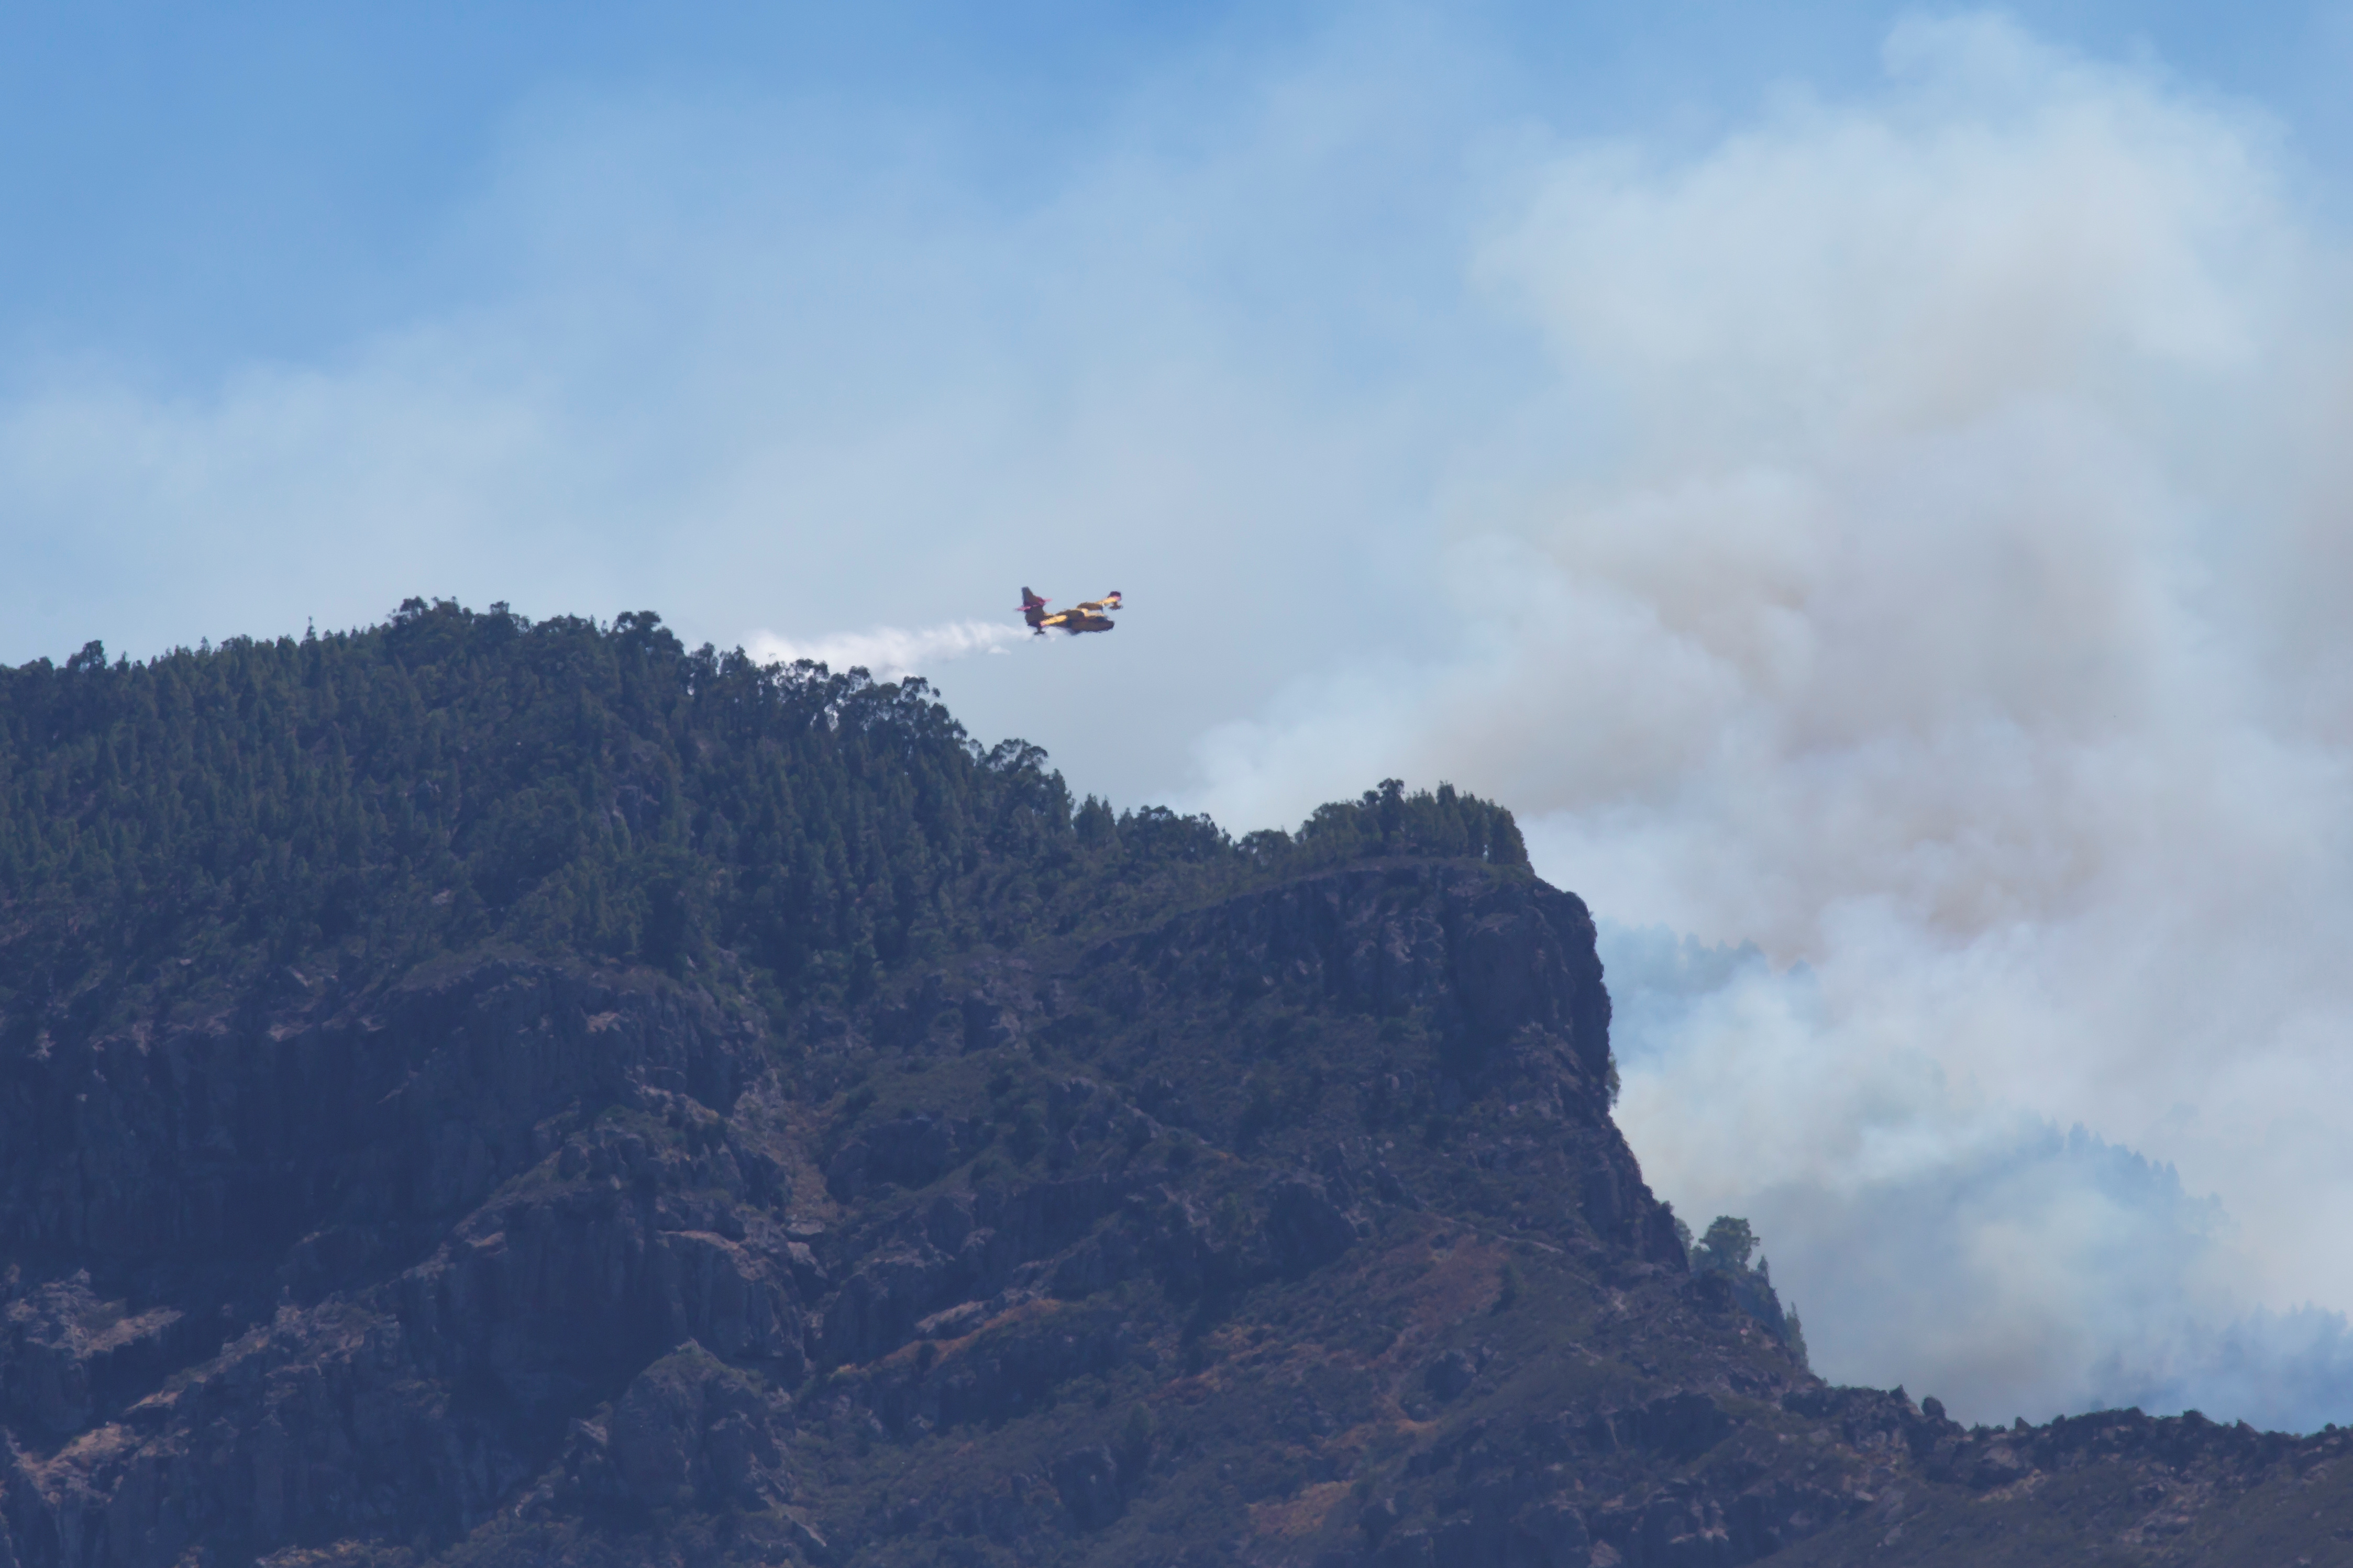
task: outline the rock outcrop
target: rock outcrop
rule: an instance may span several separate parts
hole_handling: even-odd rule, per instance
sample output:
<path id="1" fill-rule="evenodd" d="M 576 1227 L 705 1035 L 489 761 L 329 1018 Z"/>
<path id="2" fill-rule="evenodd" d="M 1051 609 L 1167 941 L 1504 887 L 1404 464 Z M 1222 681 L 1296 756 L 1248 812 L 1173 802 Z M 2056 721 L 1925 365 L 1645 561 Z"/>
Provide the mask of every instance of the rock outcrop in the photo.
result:
<path id="1" fill-rule="evenodd" d="M 943 955 L 852 1006 L 767 1015 L 747 996 L 644 973 L 493 958 L 347 995 L 332 975 L 293 974 L 210 1016 L 25 1050 L 0 1063 L 0 1568 L 653 1559 L 848 1564 L 1238 1562 L 1346 1567 L 1740 1563 L 1775 1553 L 1895 1552 L 1926 1508 L 2007 1505 L 2044 1477 L 2123 1477 L 2154 1500 L 2111 1534 L 2135 1551 L 2163 1552 L 2334 1444 L 2116 1415 L 2019 1433 L 1965 1431 L 1901 1394 L 1824 1388 L 1791 1353 L 1770 1312 L 1688 1267 L 1677 1231 L 1609 1120 L 1609 1004 L 1584 905 L 1530 879 L 1472 862 L 1361 861 L 1159 913 L 1110 937 Z"/>

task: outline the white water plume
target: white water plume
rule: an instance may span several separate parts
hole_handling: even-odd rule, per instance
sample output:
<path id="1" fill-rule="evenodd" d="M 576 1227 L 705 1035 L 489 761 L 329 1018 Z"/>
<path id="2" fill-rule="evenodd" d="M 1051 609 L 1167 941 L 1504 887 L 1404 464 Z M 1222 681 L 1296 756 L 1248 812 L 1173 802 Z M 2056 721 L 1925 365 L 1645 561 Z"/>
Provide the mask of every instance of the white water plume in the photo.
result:
<path id="1" fill-rule="evenodd" d="M 885 626 L 797 641 L 765 630 L 752 634 L 745 649 L 761 662 L 792 663 L 805 659 L 821 663 L 838 671 L 863 668 L 878 680 L 892 681 L 935 668 L 940 664 L 976 654 L 1006 655 L 1009 647 L 1029 635 L 1026 629 L 968 619 L 912 629 Z"/>

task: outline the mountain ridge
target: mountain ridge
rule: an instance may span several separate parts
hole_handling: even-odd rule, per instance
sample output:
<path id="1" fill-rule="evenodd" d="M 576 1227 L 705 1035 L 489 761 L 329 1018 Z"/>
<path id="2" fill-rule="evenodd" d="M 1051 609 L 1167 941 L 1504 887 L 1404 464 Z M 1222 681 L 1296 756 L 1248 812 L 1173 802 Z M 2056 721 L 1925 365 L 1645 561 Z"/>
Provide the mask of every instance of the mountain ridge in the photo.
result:
<path id="1" fill-rule="evenodd" d="M 413 600 L 386 626 L 335 637 L 0 673 L 0 1567 L 574 1563 L 1519 1564 L 2256 1560 L 2235 1552 L 2340 1551 L 2353 1526 L 2334 1429 L 2305 1439 L 2118 1412 L 2012 1430 L 1959 1428 L 1930 1400 L 1822 1384 L 1746 1256 L 1695 1259 L 1610 1118 L 1609 1005 L 1588 910 L 1535 877 L 1502 807 L 1389 782 L 1286 833 L 1231 839 L 1204 819 L 1073 801 L 1034 747 L 973 745 L 923 688 L 683 648 L 650 616 L 543 622 Z"/>

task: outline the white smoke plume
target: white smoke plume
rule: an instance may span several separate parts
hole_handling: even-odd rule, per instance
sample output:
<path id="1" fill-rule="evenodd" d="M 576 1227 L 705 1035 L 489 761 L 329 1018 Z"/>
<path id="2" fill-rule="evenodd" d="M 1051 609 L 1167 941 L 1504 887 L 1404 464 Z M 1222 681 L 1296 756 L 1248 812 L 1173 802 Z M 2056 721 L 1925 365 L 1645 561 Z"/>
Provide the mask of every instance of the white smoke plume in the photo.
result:
<path id="1" fill-rule="evenodd" d="M 1558 149 L 1481 248 L 1477 276 L 1549 344 L 1556 379 L 1460 463 L 1448 491 L 1450 596 L 1472 633 L 1456 661 L 1402 679 L 1302 684 L 1276 709 L 1204 744 L 1202 805 L 1242 823 L 1282 816 L 1381 772 L 1491 792 L 1520 810 L 1541 869 L 1628 929 L 1658 926 L 1753 954 L 1664 971 L 1621 931 L 1610 957 L 1628 1068 L 1621 1119 L 1654 1184 L 1700 1225 L 1720 1211 L 1756 1220 L 1826 1373 L 1940 1394 L 1960 1415 L 2004 1420 L 2126 1398 L 2236 1401 L 2221 1411 L 2312 1424 L 2353 1415 L 2339 1310 L 2353 1304 L 2353 1254 L 2321 1242 L 2353 1225 L 2342 1130 L 2353 1092 L 2353 337 L 2345 258 L 2305 210 L 2272 127 L 2145 69 L 2082 60 L 1978 16 L 1904 24 L 1890 39 L 1884 91 L 1844 105 L 1794 98 L 1690 157 L 1614 144 Z"/>
<path id="2" fill-rule="evenodd" d="M 1996 1098 L 1955 1093 L 1942 1065 L 1878 1021 L 1861 1023 L 1832 1001 L 1810 968 L 1776 969 L 1755 946 L 1709 946 L 1665 931 L 1604 924 L 1602 945 L 1616 1009 L 1613 1036 L 1627 1089 L 1620 1110 L 1657 1175 L 1674 1181 L 1695 1225 L 1727 1208 L 1758 1226 L 1781 1289 L 1803 1316 L 1818 1370 L 1851 1380 L 1906 1383 L 1978 1420 L 2123 1405 L 2219 1412 L 2275 1428 L 2316 1429 L 2353 1406 L 2353 1339 L 2340 1312 L 2250 1309 L 2236 1279 L 2245 1270 L 2231 1216 L 2215 1199 L 2185 1190 L 2178 1172 L 2073 1126 L 2066 1131 Z M 1721 1075 L 1735 1087 L 1719 1094 L 1704 1087 Z"/>
<path id="3" fill-rule="evenodd" d="M 863 667 L 878 680 L 892 681 L 936 668 L 940 664 L 976 654 L 1006 655 L 1009 647 L 1031 635 L 1021 627 L 968 620 L 915 628 L 883 626 L 797 641 L 761 630 L 748 638 L 745 650 L 761 662 L 791 663 L 806 659 L 824 664 L 838 671 Z"/>

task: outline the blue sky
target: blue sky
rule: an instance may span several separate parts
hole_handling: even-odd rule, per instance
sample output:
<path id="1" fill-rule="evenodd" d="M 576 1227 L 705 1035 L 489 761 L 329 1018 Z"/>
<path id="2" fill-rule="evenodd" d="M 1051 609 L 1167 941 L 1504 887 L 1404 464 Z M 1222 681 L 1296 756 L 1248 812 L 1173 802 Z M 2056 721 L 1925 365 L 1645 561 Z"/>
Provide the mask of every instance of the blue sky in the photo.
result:
<path id="1" fill-rule="evenodd" d="M 484 288 L 478 268 L 448 256 L 449 230 L 480 196 L 513 125 L 554 100 L 699 99 L 803 106 L 828 132 L 828 161 L 845 172 L 916 146 L 944 165 L 967 200 L 1020 205 L 1053 189 L 1100 138 L 1131 122 L 1141 99 L 1178 91 L 1208 104 L 1369 15 L 1430 30 L 1481 64 L 1497 109 L 1569 132 L 1706 134 L 1784 82 L 1839 92 L 1870 79 L 1894 7 L 1883 4 L 1457 6 L 1435 10 L 1303 5 L 247 5 L 202 14 L 163 5 L 15 5 L 0 23 L 0 206 L 10 239 L 0 258 L 0 331 L 14 360 L 104 353 L 166 382 L 211 376 L 249 358 L 330 354 L 353 336 Z M 2344 171 L 2353 123 L 2341 86 L 2353 61 L 2353 6 L 2085 3 L 2014 7 L 2041 35 L 2105 55 L 2147 53 L 2202 89 L 2247 97 L 2281 119 L 2305 155 L 2333 177 Z"/>
<path id="2" fill-rule="evenodd" d="M 2353 2 L 2296 6 L 2053 5 L 1992 11 L 1862 5 L 1039 6 L 12 6 L 0 27 L 0 659 L 362 624 L 418 593 L 548 615 L 656 608 L 689 638 L 923 672 L 977 734 L 1043 742 L 1079 788 L 1274 825 L 1388 774 L 1479 788 L 1518 810 L 1546 875 L 1590 899 L 1607 929 L 1630 1134 L 1654 1184 L 1692 1215 L 1749 1214 L 1829 1374 L 1930 1392 L 1981 1419 L 2130 1399 L 2299 1426 L 2353 1418 L 2353 1258 L 2311 1242 L 2348 1224 L 2353 933 L 2353 274 L 2346 265 Z M 1131 605 L 1115 637 L 1032 644 L 1010 613 L 1023 582 L 1063 603 L 1120 587 Z"/>

